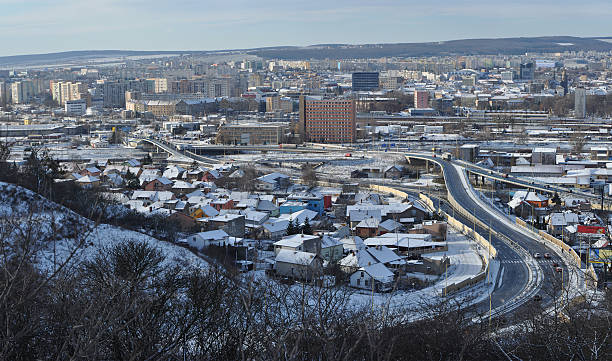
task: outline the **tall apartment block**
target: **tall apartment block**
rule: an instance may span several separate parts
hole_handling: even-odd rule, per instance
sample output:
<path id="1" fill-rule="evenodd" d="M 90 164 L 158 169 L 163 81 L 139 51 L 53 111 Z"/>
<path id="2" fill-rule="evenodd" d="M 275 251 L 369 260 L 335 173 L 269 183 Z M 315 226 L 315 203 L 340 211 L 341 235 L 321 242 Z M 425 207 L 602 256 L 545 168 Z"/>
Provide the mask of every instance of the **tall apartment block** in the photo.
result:
<path id="1" fill-rule="evenodd" d="M 414 108 L 420 109 L 429 108 L 429 92 L 425 90 L 415 90 L 414 95 Z"/>
<path id="2" fill-rule="evenodd" d="M 50 83 L 50 89 L 52 96 L 53 100 L 57 102 L 59 105 L 63 106 L 67 101 L 85 99 L 89 103 L 88 99 L 89 99 L 88 87 L 86 83 L 78 82 L 73 83 L 69 81 L 56 81 L 52 80 Z"/>
<path id="3" fill-rule="evenodd" d="M 376 90 L 380 87 L 379 80 L 379 72 L 356 72 L 352 74 L 352 89 L 355 91 L 367 91 Z"/>
<path id="4" fill-rule="evenodd" d="M 576 118 L 580 118 L 581 119 L 586 117 L 586 92 L 585 88 L 581 87 L 577 87 L 575 90 L 575 103 L 574 114 Z"/>
<path id="5" fill-rule="evenodd" d="M 356 138 L 356 114 L 355 101 L 346 99 L 328 100 L 313 99 L 301 95 L 300 100 L 300 122 L 299 127 L 300 133 L 306 141 L 320 142 L 325 143 L 345 143 L 354 142 Z"/>

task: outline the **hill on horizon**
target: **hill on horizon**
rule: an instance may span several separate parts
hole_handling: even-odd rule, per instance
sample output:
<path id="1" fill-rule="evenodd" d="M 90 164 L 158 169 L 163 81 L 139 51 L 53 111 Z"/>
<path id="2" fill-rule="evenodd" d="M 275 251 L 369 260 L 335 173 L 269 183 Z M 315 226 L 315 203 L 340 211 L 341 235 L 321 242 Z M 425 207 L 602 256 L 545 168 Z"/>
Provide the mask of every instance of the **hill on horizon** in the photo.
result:
<path id="1" fill-rule="evenodd" d="M 88 62 L 94 59 L 106 59 L 121 58 L 133 56 L 166 56 L 178 54 L 209 55 L 247 54 L 261 57 L 265 59 L 300 60 L 311 59 L 359 59 L 385 57 L 414 57 L 437 56 L 482 55 L 498 54 L 517 55 L 531 52 L 544 53 L 550 53 L 570 51 L 612 51 L 612 37 L 607 36 L 595 37 L 549 36 L 545 37 L 524 37 L 481 39 L 466 39 L 434 42 L 414 43 L 347 44 L 319 44 L 307 46 L 278 46 L 247 49 L 175 51 L 96 50 L 68 51 L 55 53 L 18 55 L 0 57 L 0 66 L 29 66 L 84 62 Z"/>

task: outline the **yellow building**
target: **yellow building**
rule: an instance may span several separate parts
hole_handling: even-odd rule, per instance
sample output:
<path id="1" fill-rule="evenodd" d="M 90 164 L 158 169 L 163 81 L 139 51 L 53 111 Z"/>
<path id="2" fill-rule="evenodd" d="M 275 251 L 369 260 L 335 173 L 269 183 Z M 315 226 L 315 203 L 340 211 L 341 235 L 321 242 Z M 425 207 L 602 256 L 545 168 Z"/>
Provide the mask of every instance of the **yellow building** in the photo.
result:
<path id="1" fill-rule="evenodd" d="M 229 124 L 223 125 L 219 130 L 217 141 L 223 144 L 250 145 L 257 145 L 278 144 L 283 143 L 284 135 L 288 130 L 288 123 L 277 122 L 275 123 L 257 123 Z"/>

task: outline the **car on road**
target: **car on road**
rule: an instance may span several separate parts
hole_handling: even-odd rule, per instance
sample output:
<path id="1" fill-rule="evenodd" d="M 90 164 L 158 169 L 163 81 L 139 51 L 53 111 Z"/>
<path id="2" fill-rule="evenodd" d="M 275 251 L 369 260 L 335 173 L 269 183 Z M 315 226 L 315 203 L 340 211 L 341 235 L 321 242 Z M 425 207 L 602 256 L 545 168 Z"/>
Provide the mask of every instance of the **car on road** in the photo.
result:
<path id="1" fill-rule="evenodd" d="M 537 259 L 541 258 L 541 257 L 540 253 L 537 253 L 537 252 L 533 254 L 533 257 Z"/>
<path id="2" fill-rule="evenodd" d="M 549 259 L 551 258 L 551 254 L 549 253 L 545 253 L 544 256 L 544 258 Z"/>
<path id="3" fill-rule="evenodd" d="M 553 267 L 556 267 L 554 268 L 559 267 L 559 264 L 556 262 L 555 262 L 551 265 L 553 265 Z"/>
<path id="4" fill-rule="evenodd" d="M 564 270 L 560 267 L 555 267 L 555 271 L 559 273 L 563 271 Z"/>
<path id="5" fill-rule="evenodd" d="M 542 296 L 540 295 L 535 295 L 533 298 L 534 301 L 538 302 L 542 300 Z"/>

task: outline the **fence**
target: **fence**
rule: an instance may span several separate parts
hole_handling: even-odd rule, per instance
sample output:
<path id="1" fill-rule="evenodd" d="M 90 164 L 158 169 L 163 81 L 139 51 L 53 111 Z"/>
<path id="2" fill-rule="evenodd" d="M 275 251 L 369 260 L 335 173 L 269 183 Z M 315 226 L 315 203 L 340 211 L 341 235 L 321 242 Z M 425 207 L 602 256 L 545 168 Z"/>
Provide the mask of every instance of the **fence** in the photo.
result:
<path id="1" fill-rule="evenodd" d="M 397 197 L 403 198 L 407 198 L 408 194 L 404 192 L 390 187 L 372 184 L 370 184 L 369 187 L 372 190 L 380 193 L 384 193 L 391 194 Z"/>
<path id="2" fill-rule="evenodd" d="M 542 230 L 540 230 L 536 233 L 545 240 L 561 248 L 563 252 L 567 252 L 573 260 L 575 266 L 580 269 L 582 264 L 581 259 L 574 249 L 564 242 Z M 591 282 L 596 285 L 598 279 L 596 274 L 592 266 L 585 271 L 585 277 L 590 278 Z M 516 224 L 530 231 L 534 231 L 525 221 L 517 217 L 515 220 Z"/>
<path id="3" fill-rule="evenodd" d="M 426 195 L 422 193 L 419 193 L 419 197 L 432 211 L 436 209 L 432 200 Z"/>

